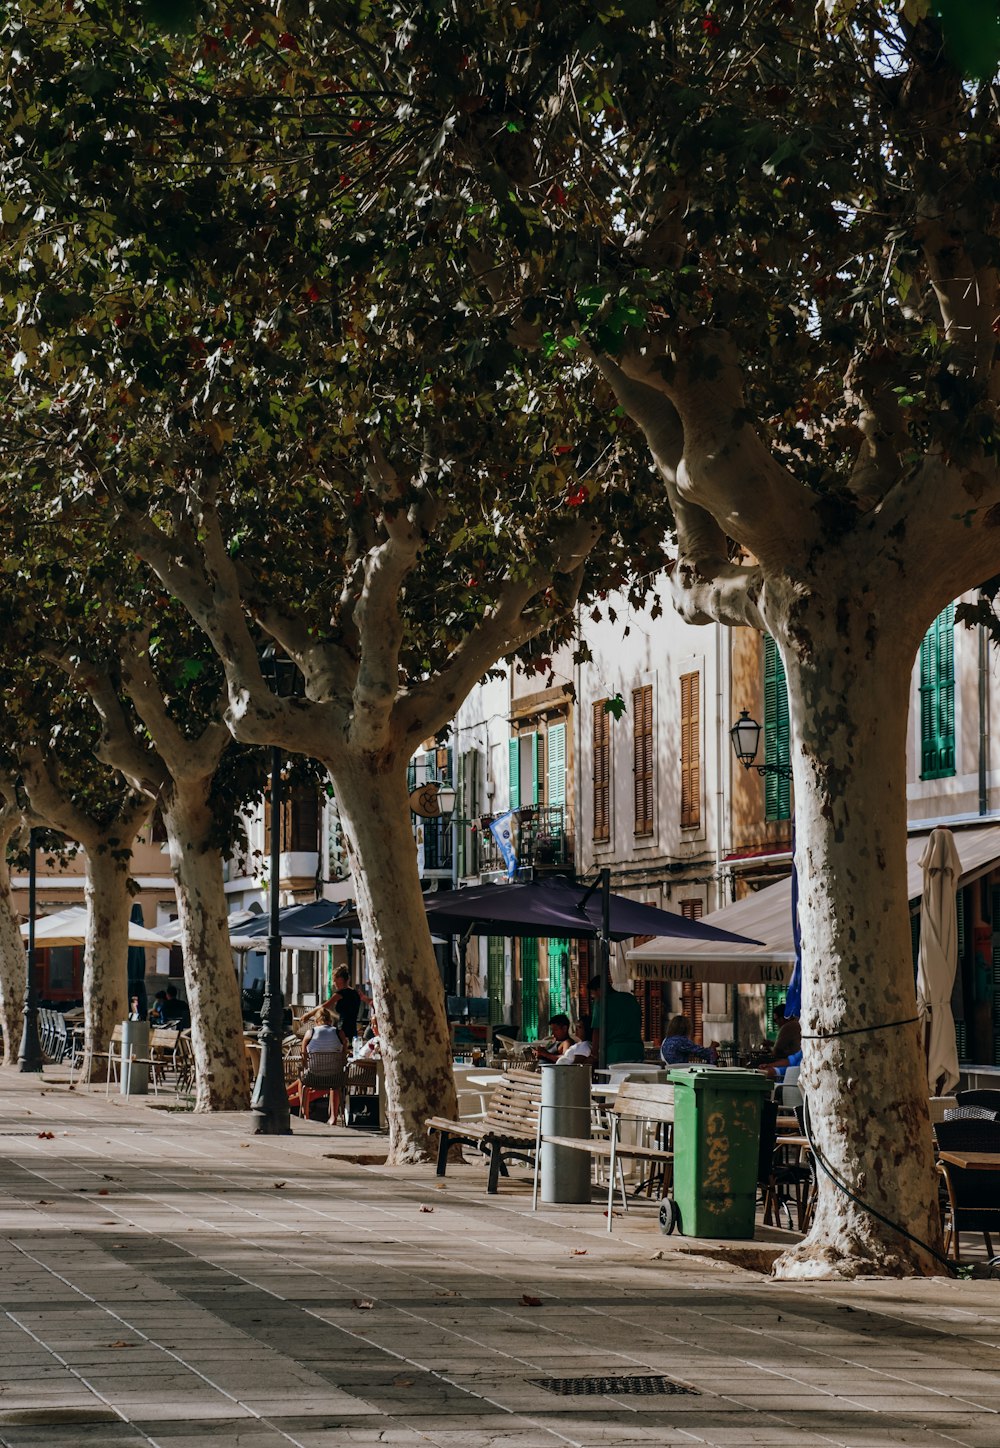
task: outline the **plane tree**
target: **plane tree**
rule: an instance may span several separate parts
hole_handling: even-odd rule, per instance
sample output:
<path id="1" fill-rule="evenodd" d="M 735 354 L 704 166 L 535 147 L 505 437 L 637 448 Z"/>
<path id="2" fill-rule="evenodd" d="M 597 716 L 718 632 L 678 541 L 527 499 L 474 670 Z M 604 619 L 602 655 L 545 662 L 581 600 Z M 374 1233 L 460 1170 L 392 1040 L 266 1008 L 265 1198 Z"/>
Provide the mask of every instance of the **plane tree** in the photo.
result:
<path id="1" fill-rule="evenodd" d="M 995 53 L 986 80 L 966 77 L 926 4 L 853 3 L 822 8 L 625 1 L 601 10 L 570 4 L 542 13 L 516 7 L 403 5 L 392 13 L 415 110 L 438 101 L 448 151 L 475 188 L 498 309 L 537 330 L 541 345 L 578 346 L 644 433 L 677 526 L 671 593 L 685 619 L 768 630 L 784 658 L 791 718 L 803 965 L 804 1079 L 823 1170 L 813 1229 L 778 1265 L 783 1275 L 934 1272 L 940 1240 L 923 1056 L 916 1017 L 906 898 L 906 704 L 914 655 L 929 624 L 947 602 L 998 573 L 1000 504 L 997 440 L 1000 228 Z"/>
<path id="2" fill-rule="evenodd" d="M 393 1159 L 423 1155 L 425 1117 L 455 1107 L 443 994 L 421 902 L 405 768 L 415 747 L 445 727 L 468 690 L 500 659 L 530 644 L 542 670 L 546 647 L 574 636 L 576 606 L 603 589 L 641 581 L 659 565 L 667 510 L 609 387 L 575 353 L 504 312 L 464 161 L 441 168 L 440 106 L 412 107 L 397 75 L 352 34 L 325 28 L 330 12 L 276 18 L 256 6 L 213 11 L 193 37 L 162 42 L 135 18 L 104 25 L 96 5 L 67 25 L 54 9 L 27 33 L 12 19 L 2 36 L 14 60 L 0 110 L 7 141 L 6 253 L 0 260 L 14 383 L 6 402 L 17 470 L 75 529 L 98 520 L 130 547 L 210 639 L 228 683 L 228 725 L 239 740 L 309 754 L 330 771 L 347 839 L 385 1049 Z M 268 639 L 296 665 L 299 697 L 278 698 L 261 675 L 260 647 Z"/>

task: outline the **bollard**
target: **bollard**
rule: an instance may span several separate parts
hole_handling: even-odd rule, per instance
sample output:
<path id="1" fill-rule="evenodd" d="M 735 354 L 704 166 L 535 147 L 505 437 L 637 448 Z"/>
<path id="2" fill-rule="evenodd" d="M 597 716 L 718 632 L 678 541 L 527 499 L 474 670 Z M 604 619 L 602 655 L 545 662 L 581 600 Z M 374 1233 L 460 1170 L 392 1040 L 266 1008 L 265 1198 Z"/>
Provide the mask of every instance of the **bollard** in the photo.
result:
<path id="1" fill-rule="evenodd" d="M 125 1021 L 123 1025 L 122 1036 L 121 1095 L 144 1095 L 148 1093 L 149 1068 L 148 1064 L 149 1050 L 149 1024 L 144 1021 Z M 144 1059 L 132 1060 L 132 1056 Z"/>
<path id="2" fill-rule="evenodd" d="M 591 1075 L 587 1066 L 575 1065 L 543 1065 L 540 1108 L 541 1134 L 588 1139 L 591 1133 Z M 591 1199 L 591 1158 L 589 1153 L 542 1142 L 540 1164 L 541 1198 L 544 1203 L 588 1203 Z"/>

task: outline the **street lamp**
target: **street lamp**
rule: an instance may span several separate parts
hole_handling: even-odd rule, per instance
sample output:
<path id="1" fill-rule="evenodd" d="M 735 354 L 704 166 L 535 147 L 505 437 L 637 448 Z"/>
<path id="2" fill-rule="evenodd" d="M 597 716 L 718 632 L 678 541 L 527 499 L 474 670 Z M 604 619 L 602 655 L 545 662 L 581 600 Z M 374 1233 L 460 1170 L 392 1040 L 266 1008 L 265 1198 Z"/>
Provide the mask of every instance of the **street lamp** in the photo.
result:
<path id="1" fill-rule="evenodd" d="M 273 744 L 270 751 L 270 806 L 271 826 L 269 872 L 269 925 L 265 990 L 261 1011 L 260 1060 L 251 1100 L 251 1109 L 257 1117 L 254 1134 L 291 1134 L 290 1115 L 282 1055 L 284 1005 L 280 973 L 281 940 L 279 914 L 281 807 L 281 750 Z M 261 673 L 273 693 L 280 698 L 292 697 L 301 692 L 301 676 L 293 661 L 282 655 L 270 644 L 261 652 Z"/>
<path id="2" fill-rule="evenodd" d="M 757 764 L 756 760 L 762 727 L 749 713 L 748 709 L 742 709 L 739 719 L 729 732 L 736 757 L 746 770 L 754 769 L 762 776 L 772 774 L 788 780 L 793 779 L 793 772 L 790 765 L 771 763 Z"/>
<path id="3" fill-rule="evenodd" d="M 38 1007 L 35 968 L 35 953 L 36 879 L 37 841 L 36 831 L 33 827 L 29 833 L 28 920 L 27 961 L 27 976 L 23 1010 L 23 1027 L 18 1056 L 18 1068 L 21 1073 L 40 1073 L 44 1066 L 38 1027 Z"/>
<path id="4" fill-rule="evenodd" d="M 457 792 L 451 784 L 439 782 L 437 790 L 437 802 L 439 814 L 443 816 L 450 816 L 454 809 L 457 797 Z"/>

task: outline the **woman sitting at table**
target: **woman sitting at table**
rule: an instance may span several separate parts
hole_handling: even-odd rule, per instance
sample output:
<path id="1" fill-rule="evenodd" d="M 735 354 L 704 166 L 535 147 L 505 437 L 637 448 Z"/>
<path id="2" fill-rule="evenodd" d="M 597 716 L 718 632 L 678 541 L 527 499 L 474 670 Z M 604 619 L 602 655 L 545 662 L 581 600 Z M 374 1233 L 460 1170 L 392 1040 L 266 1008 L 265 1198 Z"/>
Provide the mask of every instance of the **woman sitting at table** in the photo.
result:
<path id="1" fill-rule="evenodd" d="M 663 1063 L 667 1065 L 685 1064 L 692 1059 L 707 1061 L 712 1064 L 718 1064 L 717 1042 L 713 1042 L 707 1047 L 701 1047 L 690 1038 L 691 1024 L 689 1018 L 681 1014 L 671 1018 L 668 1023 L 665 1036 L 660 1048 L 660 1056 Z"/>
<path id="2" fill-rule="evenodd" d="M 329 1125 L 335 1126 L 340 1115 L 341 1093 L 343 1088 L 348 1040 L 340 1026 L 339 1019 L 328 1007 L 320 1007 L 308 1017 L 308 1027 L 302 1038 L 302 1069 L 300 1077 L 300 1088 L 329 1089 Z"/>

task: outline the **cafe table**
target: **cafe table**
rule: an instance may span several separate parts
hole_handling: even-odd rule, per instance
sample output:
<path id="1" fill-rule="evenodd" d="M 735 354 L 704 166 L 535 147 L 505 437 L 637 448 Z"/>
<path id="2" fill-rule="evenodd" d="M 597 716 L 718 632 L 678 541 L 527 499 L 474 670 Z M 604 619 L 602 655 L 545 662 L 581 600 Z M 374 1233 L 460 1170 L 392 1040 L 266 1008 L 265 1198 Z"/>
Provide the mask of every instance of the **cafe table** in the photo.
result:
<path id="1" fill-rule="evenodd" d="M 954 1150 L 946 1150 L 939 1153 L 940 1160 L 965 1170 L 978 1171 L 1000 1171 L 1000 1152 L 985 1152 Z"/>

